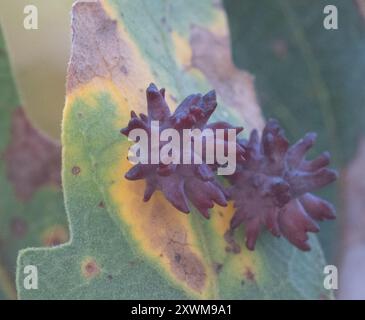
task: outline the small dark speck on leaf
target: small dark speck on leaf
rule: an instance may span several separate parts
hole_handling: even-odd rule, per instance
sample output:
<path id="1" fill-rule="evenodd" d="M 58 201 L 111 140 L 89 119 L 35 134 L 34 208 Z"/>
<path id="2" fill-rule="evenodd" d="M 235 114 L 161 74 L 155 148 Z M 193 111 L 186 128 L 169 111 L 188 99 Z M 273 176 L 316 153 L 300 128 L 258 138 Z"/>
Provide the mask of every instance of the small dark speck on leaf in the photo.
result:
<path id="1" fill-rule="evenodd" d="M 105 208 L 105 203 L 102 201 L 101 200 L 98 206 L 103 209 Z"/>
<path id="2" fill-rule="evenodd" d="M 244 275 L 247 280 L 251 281 L 255 281 L 255 275 L 250 268 L 246 268 Z"/>
<path id="3" fill-rule="evenodd" d="M 127 70 L 126 66 L 123 65 L 120 69 L 121 71 L 124 75 L 128 75 L 128 68 Z"/>
<path id="4" fill-rule="evenodd" d="M 180 254 L 176 254 L 175 257 L 174 256 L 176 262 L 179 263 L 181 260 L 181 255 Z"/>
<path id="5" fill-rule="evenodd" d="M 128 264 L 131 266 L 135 266 L 139 264 L 139 263 L 143 263 L 143 261 L 139 259 L 135 259 L 128 261 Z"/>
<path id="6" fill-rule="evenodd" d="M 223 267 L 223 264 L 219 263 L 214 263 L 214 269 L 216 273 L 217 274 L 218 274 L 222 271 Z"/>
<path id="7" fill-rule="evenodd" d="M 79 175 L 81 171 L 80 167 L 74 166 L 72 169 L 72 174 L 75 175 Z"/>
<path id="8" fill-rule="evenodd" d="M 112 280 L 113 278 L 113 276 L 111 275 L 109 275 L 107 276 L 108 280 Z"/>

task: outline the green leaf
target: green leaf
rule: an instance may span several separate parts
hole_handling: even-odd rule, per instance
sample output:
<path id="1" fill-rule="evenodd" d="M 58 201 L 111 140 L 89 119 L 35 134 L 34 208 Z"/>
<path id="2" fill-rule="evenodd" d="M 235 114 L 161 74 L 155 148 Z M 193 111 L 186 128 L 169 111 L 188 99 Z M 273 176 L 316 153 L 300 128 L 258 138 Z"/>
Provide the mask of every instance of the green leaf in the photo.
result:
<path id="1" fill-rule="evenodd" d="M 18 290 L 21 299 L 169 299 L 214 298 L 231 299 L 330 298 L 332 294 L 323 288 L 323 267 L 325 263 L 320 247 L 315 237 L 311 237 L 312 252 L 302 253 L 286 242 L 263 233 L 253 253 L 244 248 L 244 235 L 238 231 L 234 240 L 243 248 L 239 253 L 232 253 L 224 237 L 233 213 L 233 206 L 225 208 L 215 207 L 209 222 L 195 212 L 185 215 L 177 211 L 158 193 L 147 203 L 142 202 L 144 183 L 127 181 L 123 176 L 131 165 L 126 159 L 129 143 L 118 131 L 128 123 L 130 111 L 146 112 L 145 89 L 151 81 L 162 87 L 166 87 L 166 97 L 172 109 L 186 96 L 194 92 L 205 92 L 215 87 L 219 104 L 214 118 L 244 125 L 247 133 L 254 127 L 262 128 L 263 122 L 256 100 L 251 76 L 235 68 L 231 61 L 225 15 L 217 1 L 141 1 L 108 0 L 93 3 L 79 2 L 73 7 L 73 45 L 67 83 L 67 97 L 63 121 L 63 182 L 66 206 L 72 231 L 71 242 L 59 247 L 22 250 L 18 260 Z M 37 265 L 39 273 L 39 290 L 24 290 L 22 268 L 28 264 Z"/>
<path id="2" fill-rule="evenodd" d="M 67 241 L 68 237 L 62 194 L 60 186 L 60 146 L 37 131 L 29 122 L 20 103 L 12 76 L 3 37 L 0 31 L 0 167 L 0 299 L 16 299 L 15 280 L 15 269 L 17 256 L 19 249 L 34 246 L 50 246 Z"/>
<path id="3" fill-rule="evenodd" d="M 298 0 L 258 1 L 247 1 L 231 0 L 225 2 L 231 28 L 234 60 L 239 67 L 247 69 L 256 76 L 257 89 L 265 116 L 279 119 L 292 141 L 302 137 L 305 132 L 314 131 L 319 134 L 314 153 L 329 149 L 333 159 L 332 164 L 338 168 L 344 166 L 352 158 L 359 140 L 364 134 L 363 124 L 365 117 L 365 94 L 362 81 L 365 70 L 365 25 L 355 1 Z M 338 225 L 342 214 L 338 212 L 339 218 L 333 222 L 325 222 L 321 228 L 320 239 L 329 260 L 333 262 L 338 251 L 340 229 Z M 327 4 L 337 5 L 339 30 L 326 30 L 323 26 L 324 15 L 323 10 Z M 339 183 L 327 189 L 320 194 L 336 204 L 338 209 L 342 206 L 338 200 L 343 193 Z"/>

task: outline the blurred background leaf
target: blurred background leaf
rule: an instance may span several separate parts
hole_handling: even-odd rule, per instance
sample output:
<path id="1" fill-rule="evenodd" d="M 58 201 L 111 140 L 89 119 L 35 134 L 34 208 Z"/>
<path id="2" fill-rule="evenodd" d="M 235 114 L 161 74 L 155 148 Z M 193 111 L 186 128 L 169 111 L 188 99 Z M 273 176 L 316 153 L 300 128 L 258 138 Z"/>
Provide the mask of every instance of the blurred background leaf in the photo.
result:
<path id="1" fill-rule="evenodd" d="M 320 135 L 313 151 L 330 150 L 333 159 L 332 165 L 342 169 L 354 155 L 361 137 L 364 133 L 365 105 L 365 91 L 363 87 L 363 80 L 365 72 L 365 31 L 363 18 L 359 9 L 360 1 L 322 0 L 279 0 L 275 1 L 267 0 L 253 1 L 225 0 L 231 30 L 234 60 L 239 67 L 249 71 L 255 76 L 258 95 L 265 117 L 278 119 L 286 130 L 288 138 L 292 141 L 300 138 L 305 132 L 316 131 Z M 343 204 L 339 200 L 342 193 L 341 187 L 343 178 L 343 173 L 336 187 L 327 188 L 321 195 L 335 203 L 338 210 L 338 219 L 334 222 L 322 224 L 319 236 L 329 262 L 336 262 L 341 244 L 340 233 L 340 222 L 346 218 Z M 323 26 L 324 15 L 323 10 L 327 4 L 337 5 L 339 17 L 339 30 L 326 30 Z"/>
<path id="2" fill-rule="evenodd" d="M 69 57 L 71 39 L 70 34 L 70 12 L 73 0 L 52 1 L 38 0 L 15 0 L 2 0 L 0 4 L 0 21 L 9 52 L 13 72 L 17 85 L 17 89 L 30 118 L 34 124 L 52 137 L 59 140 L 61 129 L 62 112 L 65 98 L 65 82 L 67 65 Z M 22 24 L 25 17 L 24 7 L 30 4 L 35 5 L 38 9 L 38 30 L 26 30 Z"/>
<path id="3" fill-rule="evenodd" d="M 37 131 L 30 123 L 20 103 L 12 76 L 5 46 L 4 39 L 0 29 L 0 167 L 0 299 L 16 299 L 15 282 L 15 268 L 18 251 L 22 248 L 36 246 L 52 246 L 68 241 L 68 229 L 66 225 L 66 216 L 64 208 L 60 179 L 61 149 L 59 143 L 53 141 Z"/>

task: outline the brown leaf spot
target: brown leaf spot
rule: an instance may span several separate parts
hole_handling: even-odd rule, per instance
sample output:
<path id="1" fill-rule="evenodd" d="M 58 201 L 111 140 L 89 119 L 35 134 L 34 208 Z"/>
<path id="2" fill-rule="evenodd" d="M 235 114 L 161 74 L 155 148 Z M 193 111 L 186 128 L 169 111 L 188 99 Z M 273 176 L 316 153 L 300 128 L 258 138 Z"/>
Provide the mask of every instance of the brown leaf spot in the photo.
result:
<path id="1" fill-rule="evenodd" d="M 255 275 L 249 267 L 248 266 L 245 270 L 244 275 L 245 278 L 249 281 L 255 281 Z"/>
<path id="2" fill-rule="evenodd" d="M 206 282 L 207 276 L 204 265 L 199 257 L 192 251 L 187 239 L 187 235 L 182 226 L 175 224 L 173 217 L 166 219 L 165 211 L 158 206 L 162 205 L 158 201 L 150 210 L 149 220 L 147 220 L 145 225 L 149 233 L 151 233 L 151 225 L 158 230 L 166 230 L 167 234 L 162 234 L 159 232 L 154 232 L 151 236 L 151 242 L 162 249 L 163 258 L 168 260 L 171 270 L 175 277 L 181 281 L 186 283 L 188 287 L 198 292 L 202 292 Z"/>
<path id="3" fill-rule="evenodd" d="M 43 232 L 42 237 L 42 243 L 46 246 L 50 247 L 59 245 L 66 242 L 67 241 L 69 237 L 68 232 L 63 226 L 59 225 L 55 225 L 55 226 L 50 227 Z"/>
<path id="4" fill-rule="evenodd" d="M 249 129 L 257 128 L 262 129 L 264 125 L 263 117 L 257 101 L 254 85 L 253 77 L 248 73 L 242 70 L 237 69 L 233 63 L 231 56 L 229 35 L 222 37 L 218 36 L 207 30 L 201 27 L 194 26 L 191 28 L 190 43 L 192 50 L 192 66 L 199 69 L 206 77 L 218 94 L 228 106 L 234 108 L 242 117 L 248 125 Z"/>
<path id="5" fill-rule="evenodd" d="M 100 201 L 99 205 L 97 206 L 100 208 L 105 209 L 105 205 L 104 201 Z"/>
<path id="6" fill-rule="evenodd" d="M 61 186 L 61 146 L 57 143 L 51 140 L 37 130 L 31 125 L 24 112 L 23 108 L 17 108 L 12 115 L 11 134 L 11 140 L 4 154 L 7 176 L 9 180 L 14 187 L 16 195 L 20 200 L 25 201 L 30 200 L 32 196 L 37 189 L 47 185 Z"/>
<path id="7" fill-rule="evenodd" d="M 197 291 L 200 292 L 204 286 L 206 277 L 204 267 L 198 257 L 194 253 L 187 249 L 187 245 L 183 243 L 177 242 L 171 238 L 167 248 L 167 256 L 171 264 L 172 270 L 178 278 L 186 282 L 188 286 Z"/>
<path id="8" fill-rule="evenodd" d="M 95 259 L 91 257 L 87 257 L 82 261 L 81 266 L 81 272 L 83 276 L 89 280 L 90 279 L 94 278 L 98 275 L 100 274 L 101 270 Z"/>
<path id="9" fill-rule="evenodd" d="M 74 166 L 71 171 L 72 171 L 72 174 L 75 175 L 79 175 L 81 171 L 81 168 L 77 166 Z"/>

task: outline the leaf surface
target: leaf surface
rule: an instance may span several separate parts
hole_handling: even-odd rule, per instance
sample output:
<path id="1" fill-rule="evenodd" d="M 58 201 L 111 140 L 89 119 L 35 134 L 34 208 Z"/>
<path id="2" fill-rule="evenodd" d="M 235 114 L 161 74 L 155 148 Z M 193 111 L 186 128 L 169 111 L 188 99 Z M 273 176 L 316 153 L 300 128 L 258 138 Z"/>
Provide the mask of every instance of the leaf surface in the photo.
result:
<path id="1" fill-rule="evenodd" d="M 196 212 L 186 215 L 177 211 L 157 192 L 148 203 L 142 202 L 144 183 L 127 181 L 123 175 L 132 166 L 126 159 L 130 144 L 118 131 L 128 123 L 130 111 L 146 112 L 145 89 L 151 81 L 166 89 L 166 98 L 171 108 L 191 93 L 206 92 L 214 88 L 218 94 L 218 106 L 214 120 L 228 120 L 233 124 L 245 126 L 246 134 L 254 127 L 262 128 L 263 122 L 256 100 L 252 77 L 244 71 L 237 70 L 232 63 L 224 11 L 217 1 L 111 1 L 79 2 L 73 7 L 73 46 L 67 81 L 67 97 L 63 121 L 63 181 L 66 207 L 71 225 L 72 239 L 68 244 L 52 249 L 29 249 L 22 251 L 19 257 L 19 271 L 25 264 L 33 264 L 39 267 L 39 290 L 23 290 L 21 285 L 23 277 L 18 273 L 18 290 L 22 299 L 54 298 L 59 299 L 191 299 L 318 298 L 332 296 L 322 287 L 324 259 L 316 238 L 311 238 L 312 251 L 308 253 L 299 252 L 283 240 L 273 238 L 264 232 L 253 253 L 244 249 L 244 232 L 238 232 L 235 240 L 242 248 L 240 253 L 233 253 L 224 236 L 233 213 L 233 207 L 215 207 L 210 220 L 206 221 Z"/>

